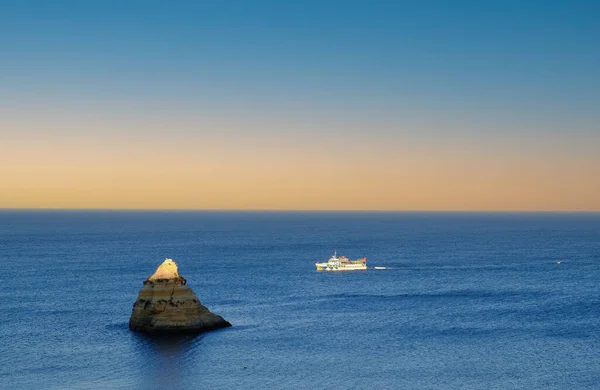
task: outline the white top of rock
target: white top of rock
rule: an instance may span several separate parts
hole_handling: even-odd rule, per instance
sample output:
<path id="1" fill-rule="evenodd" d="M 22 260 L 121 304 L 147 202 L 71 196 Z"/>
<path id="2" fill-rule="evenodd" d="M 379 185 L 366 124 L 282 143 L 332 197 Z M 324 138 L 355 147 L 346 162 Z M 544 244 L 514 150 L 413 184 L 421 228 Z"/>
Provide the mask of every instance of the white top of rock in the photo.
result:
<path id="1" fill-rule="evenodd" d="M 148 278 L 149 281 L 160 279 L 173 279 L 179 277 L 177 264 L 171 259 L 167 258 L 157 269 L 153 275 Z"/>

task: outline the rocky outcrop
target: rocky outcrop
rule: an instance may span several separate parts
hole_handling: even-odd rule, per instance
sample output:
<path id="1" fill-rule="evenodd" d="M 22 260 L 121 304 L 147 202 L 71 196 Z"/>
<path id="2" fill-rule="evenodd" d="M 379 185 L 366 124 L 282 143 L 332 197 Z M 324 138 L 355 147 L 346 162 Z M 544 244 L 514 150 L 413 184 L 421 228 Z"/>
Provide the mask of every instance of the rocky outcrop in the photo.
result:
<path id="1" fill-rule="evenodd" d="M 129 324 L 130 329 L 141 332 L 154 333 L 179 333 L 194 332 L 198 333 L 231 326 L 231 324 L 218 315 L 211 313 L 199 300 L 192 290 L 186 284 L 186 279 L 179 275 L 177 265 L 172 259 L 166 259 L 158 268 L 155 273 L 146 280 L 134 304 Z"/>

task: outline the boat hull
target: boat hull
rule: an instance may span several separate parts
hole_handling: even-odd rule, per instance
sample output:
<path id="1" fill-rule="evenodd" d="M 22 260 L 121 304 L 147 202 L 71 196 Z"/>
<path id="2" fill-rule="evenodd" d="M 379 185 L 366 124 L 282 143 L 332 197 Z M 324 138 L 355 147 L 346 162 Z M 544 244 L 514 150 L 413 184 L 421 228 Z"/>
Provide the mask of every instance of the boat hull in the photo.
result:
<path id="1" fill-rule="evenodd" d="M 355 268 L 321 268 L 317 267 L 317 271 L 339 272 L 350 271 L 363 270 L 367 270 L 367 267 Z"/>

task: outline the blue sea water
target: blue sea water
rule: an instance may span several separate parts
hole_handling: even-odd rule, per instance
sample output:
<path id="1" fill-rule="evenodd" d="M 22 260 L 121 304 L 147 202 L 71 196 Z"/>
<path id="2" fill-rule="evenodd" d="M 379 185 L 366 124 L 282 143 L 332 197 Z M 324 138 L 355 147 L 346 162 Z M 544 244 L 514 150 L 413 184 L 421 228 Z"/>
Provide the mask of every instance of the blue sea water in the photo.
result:
<path id="1" fill-rule="evenodd" d="M 0 211 L 0 388 L 146 388 L 265 389 L 600 389 L 600 214 L 373 213 L 207 212 L 35 211 Z M 141 284 L 167 256 L 174 259 L 203 304 L 230 321 L 233 327 L 196 336 L 153 338 L 130 332 L 127 323 Z M 367 256 L 369 267 L 385 266 L 391 269 L 338 273 L 315 272 L 314 262 L 326 260 L 334 251 L 352 258 Z"/>

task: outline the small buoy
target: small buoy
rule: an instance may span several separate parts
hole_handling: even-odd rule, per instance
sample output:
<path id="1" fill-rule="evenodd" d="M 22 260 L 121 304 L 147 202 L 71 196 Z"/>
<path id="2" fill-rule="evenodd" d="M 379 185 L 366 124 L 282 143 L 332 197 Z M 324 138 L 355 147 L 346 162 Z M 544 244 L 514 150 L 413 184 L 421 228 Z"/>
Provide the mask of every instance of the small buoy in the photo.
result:
<path id="1" fill-rule="evenodd" d="M 247 369 L 247 367 L 244 363 L 243 368 L 246 369 Z"/>

